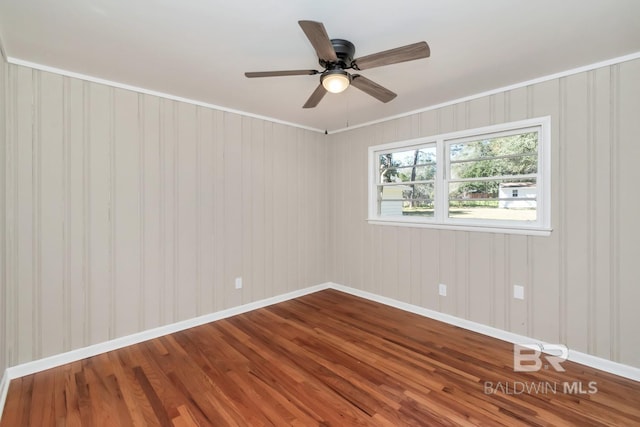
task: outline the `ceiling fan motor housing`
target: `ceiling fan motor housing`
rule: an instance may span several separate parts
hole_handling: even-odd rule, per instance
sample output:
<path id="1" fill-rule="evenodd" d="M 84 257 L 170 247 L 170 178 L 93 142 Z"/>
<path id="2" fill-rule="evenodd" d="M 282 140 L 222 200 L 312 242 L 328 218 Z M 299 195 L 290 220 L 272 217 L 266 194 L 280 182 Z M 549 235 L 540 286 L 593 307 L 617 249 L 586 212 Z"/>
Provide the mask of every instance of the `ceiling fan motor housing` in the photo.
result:
<path id="1" fill-rule="evenodd" d="M 352 68 L 352 64 L 355 54 L 355 46 L 349 41 L 342 39 L 331 39 L 332 45 L 338 58 L 338 62 L 334 63 L 320 59 L 319 62 L 322 67 L 329 70 L 338 68 L 339 69 L 348 69 Z"/>

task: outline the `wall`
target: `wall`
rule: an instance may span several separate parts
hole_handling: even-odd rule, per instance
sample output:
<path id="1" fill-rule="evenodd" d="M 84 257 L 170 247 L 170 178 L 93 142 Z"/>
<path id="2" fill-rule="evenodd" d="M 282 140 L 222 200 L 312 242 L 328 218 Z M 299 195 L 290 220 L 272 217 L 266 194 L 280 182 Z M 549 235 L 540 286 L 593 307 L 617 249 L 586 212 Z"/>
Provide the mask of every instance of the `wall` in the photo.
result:
<path id="1" fill-rule="evenodd" d="M 5 225 L 5 209 L 6 205 L 5 196 L 5 175 L 6 171 L 5 164 L 6 136 L 5 123 L 6 125 L 6 93 L 5 80 L 7 68 L 7 64 L 3 55 L 1 43 L 0 44 L 0 371 L 3 372 L 8 365 L 8 361 L 6 357 L 6 320 L 5 315 L 7 308 L 6 302 L 5 255 L 5 244 L 6 240 Z"/>
<path id="2" fill-rule="evenodd" d="M 636 333 L 640 320 L 640 281 L 637 273 L 640 199 L 636 196 L 640 175 L 640 119 L 640 59 L 508 91 L 333 135 L 329 155 L 334 168 L 331 172 L 331 249 L 330 268 L 335 282 L 553 343 L 563 343 L 576 350 L 640 368 L 640 334 Z M 367 225 L 367 146 L 545 115 L 552 116 L 552 225 L 554 229 L 551 237 L 540 237 Z M 525 301 L 513 300 L 511 291 L 514 284 L 525 285 Z M 438 283 L 448 284 L 448 297 L 440 297 L 437 292 Z"/>
<path id="3" fill-rule="evenodd" d="M 549 342 L 565 343 L 576 350 L 640 367 L 640 336 L 634 330 L 640 322 L 640 285 L 635 267 L 640 230 L 636 219 L 640 206 L 635 187 L 640 178 L 640 146 L 635 135 L 640 135 L 640 61 L 636 60 L 328 136 L 286 126 L 73 79 L 2 62 L 0 112 L 0 160 L 3 242 L 0 311 L 0 367 L 13 365 L 308 286 L 329 280 Z M 552 115 L 552 237 L 538 237 L 367 225 L 367 149 L 370 145 L 544 115 Z M 525 285 L 525 301 L 511 298 L 512 284 Z M 437 296 L 437 283 L 449 284 L 449 297 Z M 233 290 L 233 278 L 243 276 L 245 289 Z"/>
<path id="4" fill-rule="evenodd" d="M 6 280 L 7 361 L 10 366 L 313 285 L 327 281 L 327 185 L 321 177 L 326 176 L 326 135 L 70 78 L 15 65 L 8 65 L 7 85 Z M 244 289 L 234 290 L 234 277 L 243 276 Z"/>

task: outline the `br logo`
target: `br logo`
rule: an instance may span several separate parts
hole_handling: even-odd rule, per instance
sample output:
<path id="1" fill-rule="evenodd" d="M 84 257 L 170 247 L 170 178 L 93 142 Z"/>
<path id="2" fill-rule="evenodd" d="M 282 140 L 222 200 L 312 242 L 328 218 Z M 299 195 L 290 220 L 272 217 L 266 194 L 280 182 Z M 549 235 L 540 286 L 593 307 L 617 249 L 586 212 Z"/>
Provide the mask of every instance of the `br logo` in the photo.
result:
<path id="1" fill-rule="evenodd" d="M 558 372 L 564 372 L 565 370 L 560 364 L 567 360 L 569 352 L 566 346 L 558 344 L 535 344 L 514 344 L 514 348 L 513 352 L 514 358 L 514 372 L 535 372 L 540 370 L 543 366 L 543 358 L 546 362 L 543 368 L 548 369 L 549 365 Z"/>

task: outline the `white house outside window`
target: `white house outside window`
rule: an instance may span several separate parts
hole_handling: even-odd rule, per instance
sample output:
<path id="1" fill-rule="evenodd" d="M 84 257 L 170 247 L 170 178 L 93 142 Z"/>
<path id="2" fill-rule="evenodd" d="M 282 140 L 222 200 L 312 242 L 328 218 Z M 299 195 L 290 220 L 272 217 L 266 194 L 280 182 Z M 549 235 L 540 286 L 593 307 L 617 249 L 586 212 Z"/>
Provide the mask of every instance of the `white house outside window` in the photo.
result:
<path id="1" fill-rule="evenodd" d="M 379 224 L 429 227 L 543 235 L 550 234 L 550 209 L 549 118 L 545 117 L 405 141 L 369 147 L 369 222 Z"/>

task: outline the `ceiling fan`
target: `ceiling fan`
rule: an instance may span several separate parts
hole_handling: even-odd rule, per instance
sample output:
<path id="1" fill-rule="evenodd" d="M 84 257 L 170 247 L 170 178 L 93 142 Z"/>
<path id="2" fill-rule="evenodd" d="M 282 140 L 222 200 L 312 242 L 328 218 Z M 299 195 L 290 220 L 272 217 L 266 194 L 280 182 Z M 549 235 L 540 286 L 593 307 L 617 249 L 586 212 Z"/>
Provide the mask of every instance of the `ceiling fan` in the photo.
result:
<path id="1" fill-rule="evenodd" d="M 320 83 L 303 106 L 303 108 L 312 108 L 317 106 L 327 92 L 340 93 L 352 85 L 384 103 L 388 102 L 395 98 L 397 94 L 359 74 L 350 74 L 346 70 L 351 69 L 359 71 L 381 66 L 393 64 L 430 57 L 430 50 L 428 44 L 424 41 L 354 59 L 355 47 L 351 42 L 341 39 L 329 39 L 323 23 L 301 19 L 298 23 L 316 51 L 320 64 L 324 69 L 323 71 L 311 70 L 298 70 L 246 72 L 245 76 L 249 78 L 304 75 L 313 75 L 320 74 Z"/>

